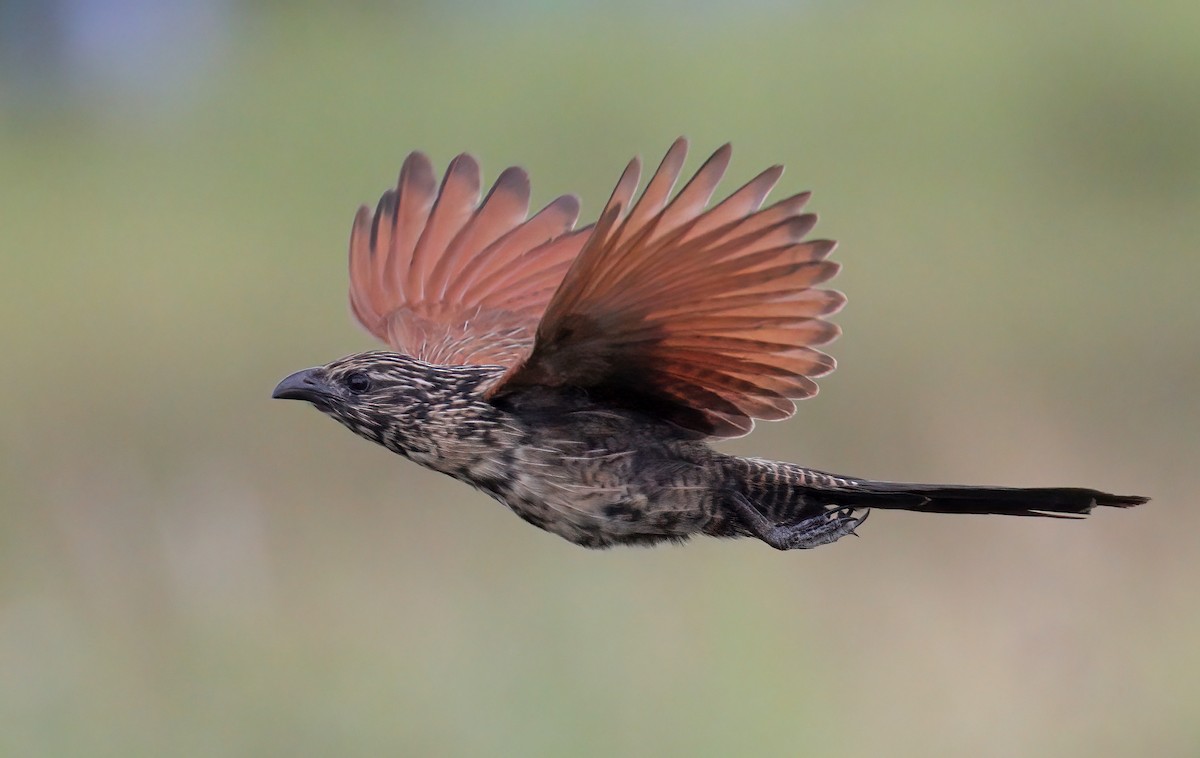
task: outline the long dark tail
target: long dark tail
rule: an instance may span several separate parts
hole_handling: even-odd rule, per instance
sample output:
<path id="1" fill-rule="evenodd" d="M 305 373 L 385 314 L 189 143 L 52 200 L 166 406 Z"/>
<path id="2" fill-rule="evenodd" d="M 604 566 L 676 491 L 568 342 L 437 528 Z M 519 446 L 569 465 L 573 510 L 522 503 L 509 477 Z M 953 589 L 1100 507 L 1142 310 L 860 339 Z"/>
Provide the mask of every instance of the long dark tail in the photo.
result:
<path id="1" fill-rule="evenodd" d="M 810 493 L 818 499 L 827 498 L 830 504 L 885 508 L 937 513 L 987 514 L 1027 516 L 1080 517 L 1087 515 L 1097 506 L 1130 507 L 1147 502 L 1148 497 L 1118 495 L 1085 488 L 1058 487 L 1048 488 L 1018 488 L 960 485 L 936 485 L 865 481 L 857 480 L 856 485 L 844 494 L 839 491 L 821 489 Z"/>
<path id="2" fill-rule="evenodd" d="M 778 522 L 792 521 L 831 507 L 879 508 L 936 513 L 991 514 L 1023 516 L 1083 517 L 1098 506 L 1131 507 L 1147 502 L 1148 497 L 1119 495 L 1083 488 L 1024 488 L 884 482 L 842 477 L 789 464 L 758 459 L 729 458 L 727 468 L 732 483 L 769 518 Z"/>

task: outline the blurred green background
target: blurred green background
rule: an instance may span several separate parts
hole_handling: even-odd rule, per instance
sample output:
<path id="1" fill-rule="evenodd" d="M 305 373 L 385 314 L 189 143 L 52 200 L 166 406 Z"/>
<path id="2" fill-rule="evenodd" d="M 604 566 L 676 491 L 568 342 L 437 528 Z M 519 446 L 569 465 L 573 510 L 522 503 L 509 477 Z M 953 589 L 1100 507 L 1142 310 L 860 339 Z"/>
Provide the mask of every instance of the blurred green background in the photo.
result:
<path id="1" fill-rule="evenodd" d="M 8 756 L 417 755 L 766 755 L 1191 756 L 1200 751 L 1200 400 L 1200 4 L 1051 3 L 705 3 L 376 3 L 334 10 L 318 3 L 7 2 L 0 10 L 0 754 Z M 1153 496 L 1150 506 L 1075 522 L 876 513 L 859 538 L 811 552 L 780 554 L 750 540 L 590 553 L 525 525 L 487 497 L 363 442 L 308 408 L 268 400 L 283 374 L 373 345 L 348 317 L 344 252 L 353 209 L 389 187 L 406 152 L 424 148 L 440 167 L 462 149 L 481 157 L 488 181 L 511 163 L 531 170 L 536 204 L 577 191 L 590 220 L 633 153 L 655 162 L 677 134 L 693 139 L 692 166 L 727 139 L 736 145 L 728 190 L 775 161 L 789 166 L 777 195 L 812 188 L 822 234 L 840 239 L 845 335 L 832 349 L 842 366 L 794 418 L 723 447 L 877 479 L 1086 486 Z"/>

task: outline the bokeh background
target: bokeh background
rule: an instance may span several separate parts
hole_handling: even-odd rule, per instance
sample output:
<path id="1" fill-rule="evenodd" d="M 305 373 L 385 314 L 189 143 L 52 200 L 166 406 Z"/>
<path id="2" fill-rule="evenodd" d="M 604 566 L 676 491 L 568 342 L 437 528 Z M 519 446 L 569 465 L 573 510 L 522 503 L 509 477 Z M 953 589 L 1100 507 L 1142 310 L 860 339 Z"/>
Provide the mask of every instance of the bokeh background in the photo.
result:
<path id="1" fill-rule="evenodd" d="M 13 756 L 746 755 L 1192 756 L 1200 752 L 1200 301 L 1200 4 L 1002 3 L 602 3 L 270 3 L 209 0 L 4 0 L 0 15 L 0 754 Z M 832 349 L 842 365 L 795 417 L 723 447 L 872 478 L 1026 485 L 1076 484 L 1154 496 L 1152 505 L 1075 522 L 876 513 L 859 538 L 811 552 L 780 554 L 748 540 L 590 553 L 525 525 L 488 498 L 373 447 L 301 405 L 268 400 L 283 374 L 373 346 L 348 318 L 344 253 L 352 213 L 390 185 L 406 152 L 424 148 L 440 167 L 462 149 L 481 157 L 488 180 L 512 163 L 532 173 L 536 205 L 576 191 L 591 219 L 633 153 L 654 162 L 679 133 L 693 139 L 692 167 L 725 140 L 736 144 L 728 190 L 775 161 L 789 166 L 778 194 L 813 188 L 823 234 L 841 240 L 844 337 Z"/>

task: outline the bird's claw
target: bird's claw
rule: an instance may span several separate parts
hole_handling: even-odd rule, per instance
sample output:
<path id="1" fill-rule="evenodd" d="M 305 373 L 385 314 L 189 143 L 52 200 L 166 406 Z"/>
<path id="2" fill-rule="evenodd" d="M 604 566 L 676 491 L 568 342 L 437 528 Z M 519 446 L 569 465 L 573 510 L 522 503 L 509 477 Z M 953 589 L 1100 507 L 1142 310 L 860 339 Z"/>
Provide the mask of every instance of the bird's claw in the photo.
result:
<path id="1" fill-rule="evenodd" d="M 846 507 L 809 518 L 790 525 L 776 527 L 779 540 L 784 549 L 810 549 L 834 542 L 846 535 L 858 536 L 856 530 L 867 518 L 869 511 L 864 512 L 862 516 L 854 516 L 854 508 Z"/>

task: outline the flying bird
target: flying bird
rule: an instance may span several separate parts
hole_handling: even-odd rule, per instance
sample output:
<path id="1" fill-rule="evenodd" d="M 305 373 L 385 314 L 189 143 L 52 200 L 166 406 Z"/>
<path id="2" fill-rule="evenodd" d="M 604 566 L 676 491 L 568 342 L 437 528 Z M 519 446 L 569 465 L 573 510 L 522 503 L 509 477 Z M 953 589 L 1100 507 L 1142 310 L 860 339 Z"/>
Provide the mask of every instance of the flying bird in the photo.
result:
<path id="1" fill-rule="evenodd" d="M 481 489 L 536 526 L 588 548 L 685 540 L 693 535 L 752 536 L 779 550 L 817 547 L 854 533 L 872 508 L 944 513 L 1074 517 L 1086 515 L 1096 506 L 1130 507 L 1148 499 L 1079 488 L 1017 488 L 884 482 L 827 473 L 789 463 L 723 454 L 708 443 L 749 433 L 756 420 L 782 420 L 795 413 L 794 401 L 817 394 L 815 379 L 833 371 L 836 362 L 821 349 L 841 332 L 828 318 L 845 304 L 844 294 L 821 286 L 837 274 L 833 241 L 808 238 L 817 216 L 804 212 L 809 192 L 763 206 L 783 167 L 769 167 L 714 206 L 709 202 L 728 165 L 732 148 L 722 145 L 672 197 L 689 145 L 678 139 L 635 202 L 641 161 L 630 161 L 596 223 L 577 229 L 578 199 L 561 196 L 529 217 L 530 179 L 522 168 L 506 168 L 481 201 L 481 167 L 468 153 L 453 159 L 439 184 L 428 157 L 415 151 L 404 161 L 395 190 L 385 192 L 373 214 L 364 205 L 354 219 L 349 246 L 350 304 L 357 321 L 392 350 L 356 354 L 292 374 L 278 384 L 272 397 L 305 400 L 356 433 L 406 458 Z"/>

